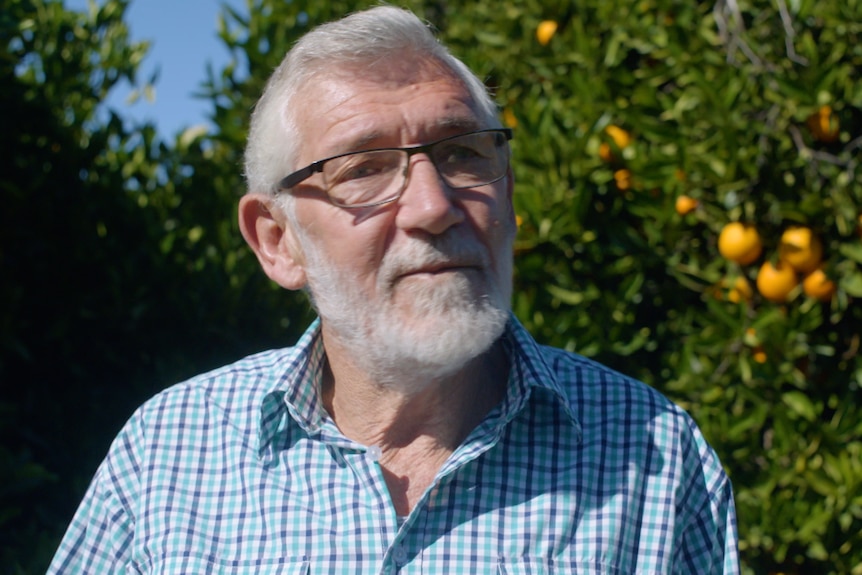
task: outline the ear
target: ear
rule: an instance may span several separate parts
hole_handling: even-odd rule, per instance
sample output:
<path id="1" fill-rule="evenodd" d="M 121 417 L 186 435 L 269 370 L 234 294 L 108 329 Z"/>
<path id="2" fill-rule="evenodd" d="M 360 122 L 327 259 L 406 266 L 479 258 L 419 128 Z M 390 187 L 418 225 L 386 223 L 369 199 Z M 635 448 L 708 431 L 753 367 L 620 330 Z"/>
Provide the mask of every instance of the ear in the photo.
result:
<path id="1" fill-rule="evenodd" d="M 284 288 L 292 290 L 302 289 L 306 283 L 303 258 L 299 243 L 281 207 L 277 206 L 273 197 L 265 194 L 251 193 L 240 198 L 238 213 L 240 230 L 245 240 L 255 254 L 267 276 Z"/>

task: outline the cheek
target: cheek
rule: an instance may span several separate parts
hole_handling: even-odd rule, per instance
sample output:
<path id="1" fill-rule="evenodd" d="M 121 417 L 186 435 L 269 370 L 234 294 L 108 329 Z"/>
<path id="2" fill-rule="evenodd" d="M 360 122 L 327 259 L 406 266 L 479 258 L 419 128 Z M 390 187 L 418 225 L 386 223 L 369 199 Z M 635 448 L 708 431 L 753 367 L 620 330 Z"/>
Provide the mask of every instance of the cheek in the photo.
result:
<path id="1" fill-rule="evenodd" d="M 314 251 L 321 260 L 339 270 L 347 272 L 354 276 L 361 275 L 363 270 L 370 267 L 380 250 L 379 244 L 381 231 L 378 222 L 372 220 L 360 221 L 355 214 L 333 207 L 327 202 L 319 200 L 298 200 L 296 208 L 297 221 L 302 228 L 302 244 L 306 251 Z"/>
<path id="2" fill-rule="evenodd" d="M 512 204 L 508 199 L 504 198 L 490 207 L 489 214 L 489 223 L 490 233 L 496 246 L 513 242 L 516 234 L 517 228 L 516 218 Z"/>

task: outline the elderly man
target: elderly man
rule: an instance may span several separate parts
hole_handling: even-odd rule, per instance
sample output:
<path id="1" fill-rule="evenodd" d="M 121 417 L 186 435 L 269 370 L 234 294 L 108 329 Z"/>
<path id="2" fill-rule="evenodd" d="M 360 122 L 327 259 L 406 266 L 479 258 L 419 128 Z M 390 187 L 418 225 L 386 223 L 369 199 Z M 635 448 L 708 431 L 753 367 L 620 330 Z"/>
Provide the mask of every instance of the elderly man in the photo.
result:
<path id="1" fill-rule="evenodd" d="M 52 573 L 596 573 L 738 573 L 734 508 L 730 483 L 690 417 L 651 389 L 579 356 L 538 345 L 509 312 L 515 227 L 507 129 L 502 128 L 482 83 L 442 47 L 414 15 L 396 8 L 379 7 L 318 28 L 299 40 L 270 80 L 253 116 L 247 151 L 248 193 L 240 200 L 240 229 L 268 276 L 286 289 L 307 289 L 319 317 L 295 347 L 262 353 L 170 388 L 143 405 L 124 428 L 98 472 L 51 566 Z"/>

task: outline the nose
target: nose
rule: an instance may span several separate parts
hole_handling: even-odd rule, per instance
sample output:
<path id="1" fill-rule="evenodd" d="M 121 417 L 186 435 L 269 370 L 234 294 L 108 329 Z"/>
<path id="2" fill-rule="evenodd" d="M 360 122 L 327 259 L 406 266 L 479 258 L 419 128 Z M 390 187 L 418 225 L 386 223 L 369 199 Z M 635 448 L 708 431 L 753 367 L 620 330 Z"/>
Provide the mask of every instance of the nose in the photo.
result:
<path id="1" fill-rule="evenodd" d="M 453 201 L 452 190 L 440 176 L 431 159 L 426 154 L 415 154 L 408 165 L 407 179 L 404 190 L 398 201 L 398 210 L 395 223 L 404 230 L 421 230 L 434 235 L 441 234 L 451 227 L 463 221 L 465 217 L 462 207 Z"/>

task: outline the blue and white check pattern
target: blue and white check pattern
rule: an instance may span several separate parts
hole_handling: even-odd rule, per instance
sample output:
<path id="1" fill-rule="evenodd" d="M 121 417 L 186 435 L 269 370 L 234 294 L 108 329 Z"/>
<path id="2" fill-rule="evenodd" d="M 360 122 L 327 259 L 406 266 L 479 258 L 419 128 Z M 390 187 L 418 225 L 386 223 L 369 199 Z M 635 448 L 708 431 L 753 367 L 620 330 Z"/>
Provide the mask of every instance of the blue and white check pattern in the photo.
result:
<path id="1" fill-rule="evenodd" d="M 167 389 L 140 408 L 122 430 L 96 475 L 49 569 L 49 573 L 258 574 L 353 574 L 364 573 L 445 574 L 528 574 L 543 573 L 614 574 L 686 574 L 739 573 L 732 488 L 717 459 L 690 418 L 656 391 L 580 356 L 538 345 L 513 317 L 504 337 L 512 362 L 507 395 L 451 456 L 410 516 L 400 526 L 373 450 L 342 436 L 319 402 L 323 350 L 317 321 L 294 348 L 265 352 Z"/>

